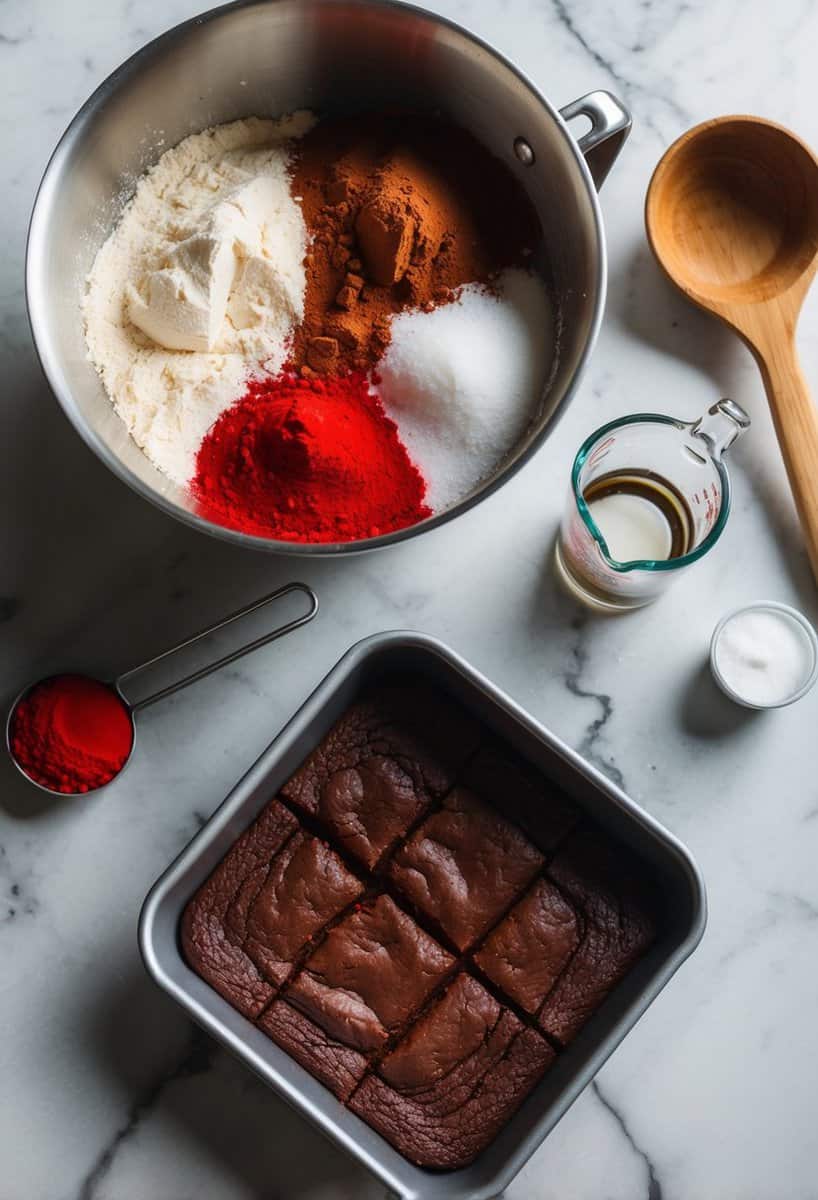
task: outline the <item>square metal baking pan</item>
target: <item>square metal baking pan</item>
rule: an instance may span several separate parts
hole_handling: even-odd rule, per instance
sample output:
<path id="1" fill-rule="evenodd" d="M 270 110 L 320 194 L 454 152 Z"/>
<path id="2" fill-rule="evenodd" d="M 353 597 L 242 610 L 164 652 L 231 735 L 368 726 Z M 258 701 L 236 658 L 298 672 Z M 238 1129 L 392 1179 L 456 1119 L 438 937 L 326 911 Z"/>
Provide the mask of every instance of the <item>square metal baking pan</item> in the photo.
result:
<path id="1" fill-rule="evenodd" d="M 501 1193 L 701 939 L 706 921 L 705 889 L 697 867 L 683 846 L 611 782 L 540 725 L 451 650 L 433 638 L 410 632 L 390 632 L 364 639 L 347 652 L 151 890 L 142 909 L 139 927 L 140 949 L 148 972 L 202 1027 L 231 1050 L 310 1121 L 374 1173 L 402 1200 L 487 1200 Z M 572 797 L 581 809 L 637 854 L 662 889 L 664 912 L 661 936 L 611 995 L 538 1084 L 499 1136 L 470 1166 L 453 1172 L 433 1173 L 413 1165 L 188 968 L 180 952 L 178 931 L 181 915 L 188 900 L 246 828 L 369 681 L 395 673 L 422 675 L 453 696 L 499 737 Z"/>

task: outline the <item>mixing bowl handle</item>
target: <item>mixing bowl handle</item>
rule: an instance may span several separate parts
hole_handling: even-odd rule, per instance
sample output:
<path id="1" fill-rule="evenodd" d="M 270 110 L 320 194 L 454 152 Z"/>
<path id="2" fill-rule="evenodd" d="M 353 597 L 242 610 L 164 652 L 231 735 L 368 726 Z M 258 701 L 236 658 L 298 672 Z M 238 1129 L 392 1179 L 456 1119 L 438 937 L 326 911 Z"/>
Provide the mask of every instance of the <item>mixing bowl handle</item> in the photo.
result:
<path id="1" fill-rule="evenodd" d="M 222 667 L 308 623 L 318 613 L 318 600 L 312 589 L 303 583 L 291 583 L 230 614 L 226 617 L 165 650 L 147 661 L 119 675 L 114 682 L 116 689 L 130 707 L 133 713 L 201 679 Z M 123 690 L 123 685 L 133 681 L 142 673 L 162 661 L 273 602 L 292 593 L 299 593 L 306 597 L 309 607 L 304 612 L 176 681 L 134 702 L 129 701 Z"/>
<path id="2" fill-rule="evenodd" d="M 585 158 L 595 185 L 598 190 L 607 176 L 631 129 L 632 121 L 630 113 L 620 101 L 608 91 L 597 90 L 578 99 L 560 109 L 561 116 L 567 123 L 579 116 L 586 116 L 591 122 L 591 129 L 577 140 L 578 148 Z"/>

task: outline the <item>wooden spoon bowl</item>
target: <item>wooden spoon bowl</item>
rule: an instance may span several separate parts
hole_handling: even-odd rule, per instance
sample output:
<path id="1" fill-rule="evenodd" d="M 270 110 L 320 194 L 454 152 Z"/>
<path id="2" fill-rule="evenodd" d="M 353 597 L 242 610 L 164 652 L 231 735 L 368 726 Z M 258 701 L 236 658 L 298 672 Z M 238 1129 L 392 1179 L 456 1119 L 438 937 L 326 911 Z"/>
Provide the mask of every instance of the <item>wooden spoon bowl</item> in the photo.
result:
<path id="1" fill-rule="evenodd" d="M 732 116 L 709 121 L 690 130 L 669 148 L 654 172 L 646 200 L 646 227 L 652 250 L 670 279 L 695 303 L 718 316 L 743 338 L 759 364 L 813 568 L 818 579 L 818 417 L 796 359 L 795 330 L 802 302 L 818 266 L 818 161 L 806 144 L 778 125 L 755 117 Z"/>

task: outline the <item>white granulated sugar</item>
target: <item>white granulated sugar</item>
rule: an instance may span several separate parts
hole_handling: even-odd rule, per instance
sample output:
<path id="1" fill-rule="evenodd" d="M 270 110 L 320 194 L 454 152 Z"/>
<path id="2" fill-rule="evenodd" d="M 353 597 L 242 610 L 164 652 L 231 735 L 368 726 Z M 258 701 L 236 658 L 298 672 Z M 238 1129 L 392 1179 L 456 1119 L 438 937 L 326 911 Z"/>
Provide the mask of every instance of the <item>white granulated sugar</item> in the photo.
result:
<path id="1" fill-rule="evenodd" d="M 715 646 L 715 661 L 722 678 L 735 693 L 749 703 L 763 706 L 780 704 L 794 695 L 805 683 L 811 672 L 814 662 L 812 645 L 800 623 L 786 612 L 773 609 L 748 609 L 735 614 L 724 626 Z"/>
<path id="2" fill-rule="evenodd" d="M 500 276 L 497 296 L 478 285 L 463 286 L 457 301 L 426 312 L 415 310 L 397 315 L 392 322 L 392 340 L 378 368 L 381 379 L 379 390 L 388 414 L 396 421 L 403 442 L 428 483 L 427 502 L 436 511 L 444 510 L 463 498 L 491 474 L 522 436 L 533 416 L 553 359 L 555 342 L 554 318 L 545 286 L 537 276 L 520 269 L 509 269 Z"/>
<path id="3" fill-rule="evenodd" d="M 83 309 L 88 350 L 116 409 L 136 442 L 156 466 L 181 485 L 193 475 L 196 452 L 206 431 L 223 410 L 242 394 L 248 376 L 264 370 L 277 373 L 285 361 L 290 333 L 303 316 L 307 233 L 300 207 L 291 194 L 288 170 L 291 139 L 302 136 L 315 121 L 310 113 L 298 113 L 279 121 L 249 118 L 191 135 L 167 153 L 142 177 L 113 234 L 99 251 L 89 276 Z"/>

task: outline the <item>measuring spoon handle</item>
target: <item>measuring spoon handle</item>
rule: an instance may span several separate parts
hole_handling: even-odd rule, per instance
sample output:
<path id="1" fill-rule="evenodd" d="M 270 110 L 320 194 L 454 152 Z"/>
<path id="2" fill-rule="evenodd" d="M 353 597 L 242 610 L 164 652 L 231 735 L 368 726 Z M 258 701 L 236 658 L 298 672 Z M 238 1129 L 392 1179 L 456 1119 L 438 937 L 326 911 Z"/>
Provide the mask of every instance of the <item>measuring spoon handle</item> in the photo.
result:
<path id="1" fill-rule="evenodd" d="M 754 347 L 762 376 L 780 448 L 785 465 L 813 572 L 818 582 L 818 412 L 798 362 L 793 336 L 763 338 Z"/>
<path id="2" fill-rule="evenodd" d="M 130 706 L 134 713 L 172 694 L 261 647 L 287 634 L 311 621 L 317 613 L 319 606 L 317 596 L 308 585 L 296 582 L 284 586 L 240 609 L 118 676 L 114 683 L 117 690 L 129 704 L 123 692 L 123 685 L 132 681 L 143 672 L 214 633 L 290 593 L 301 591 L 309 600 L 309 608 L 305 613 L 277 627 L 246 644 L 170 684 Z"/>

